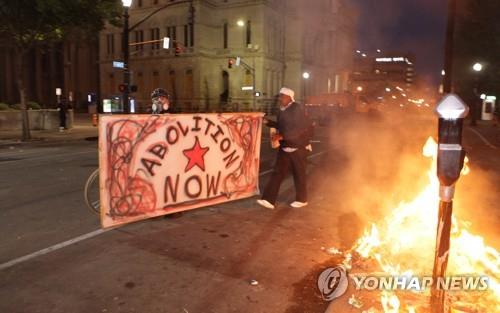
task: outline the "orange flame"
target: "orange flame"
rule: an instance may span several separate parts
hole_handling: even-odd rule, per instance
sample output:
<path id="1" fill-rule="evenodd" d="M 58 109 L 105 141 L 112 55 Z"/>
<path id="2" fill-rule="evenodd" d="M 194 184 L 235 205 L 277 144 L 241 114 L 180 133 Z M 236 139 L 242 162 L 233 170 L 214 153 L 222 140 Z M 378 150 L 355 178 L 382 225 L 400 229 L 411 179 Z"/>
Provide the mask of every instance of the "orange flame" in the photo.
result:
<path id="1" fill-rule="evenodd" d="M 439 182 L 436 175 L 436 164 L 437 144 L 430 136 L 423 148 L 423 155 L 433 159 L 431 168 L 427 174 L 430 183 L 410 202 L 401 202 L 384 221 L 378 225 L 373 224 L 356 243 L 353 249 L 363 257 L 374 259 L 385 273 L 398 276 L 409 275 L 416 275 L 429 276 L 432 271 L 436 233 L 439 198 Z M 447 275 L 471 275 L 488 277 L 489 290 L 473 305 L 488 312 L 500 312 L 500 253 L 493 248 L 485 245 L 483 238 L 467 231 L 468 222 L 457 221 L 455 215 L 452 219 L 451 244 Z M 381 295 L 381 302 L 384 312 L 388 313 L 405 312 L 417 312 L 413 306 L 405 305 L 404 312 L 400 310 L 402 306 L 397 296 L 384 291 Z M 461 174 L 466 175 L 470 171 L 466 159 Z"/>

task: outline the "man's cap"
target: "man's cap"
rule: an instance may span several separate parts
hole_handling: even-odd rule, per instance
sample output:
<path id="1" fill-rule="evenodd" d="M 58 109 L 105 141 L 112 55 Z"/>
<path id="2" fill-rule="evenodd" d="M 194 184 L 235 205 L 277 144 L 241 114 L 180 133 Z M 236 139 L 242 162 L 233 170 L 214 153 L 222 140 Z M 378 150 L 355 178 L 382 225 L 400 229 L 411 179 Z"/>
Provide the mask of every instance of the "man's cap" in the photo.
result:
<path id="1" fill-rule="evenodd" d="M 294 91 L 291 89 L 284 87 L 282 87 L 279 92 L 281 94 L 287 95 L 292 99 L 290 100 L 295 101 L 294 96 Z"/>
<path id="2" fill-rule="evenodd" d="M 169 94 L 168 93 L 165 89 L 161 88 L 157 88 L 151 93 L 151 97 L 152 99 L 157 98 L 163 96 L 169 98 Z"/>

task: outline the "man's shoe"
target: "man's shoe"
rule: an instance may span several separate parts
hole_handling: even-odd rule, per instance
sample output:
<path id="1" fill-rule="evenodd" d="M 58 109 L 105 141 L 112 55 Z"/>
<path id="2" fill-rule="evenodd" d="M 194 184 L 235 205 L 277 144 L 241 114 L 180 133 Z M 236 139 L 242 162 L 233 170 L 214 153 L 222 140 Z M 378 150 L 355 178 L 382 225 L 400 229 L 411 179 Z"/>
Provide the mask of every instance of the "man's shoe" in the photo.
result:
<path id="1" fill-rule="evenodd" d="M 266 208 L 270 209 L 274 209 L 275 207 L 275 206 L 266 200 L 264 199 L 259 199 L 258 198 L 257 203 L 260 205 Z"/>
<path id="2" fill-rule="evenodd" d="M 300 208 L 308 205 L 308 203 L 307 202 L 303 202 L 295 201 L 290 204 L 290 206 L 294 208 Z"/>

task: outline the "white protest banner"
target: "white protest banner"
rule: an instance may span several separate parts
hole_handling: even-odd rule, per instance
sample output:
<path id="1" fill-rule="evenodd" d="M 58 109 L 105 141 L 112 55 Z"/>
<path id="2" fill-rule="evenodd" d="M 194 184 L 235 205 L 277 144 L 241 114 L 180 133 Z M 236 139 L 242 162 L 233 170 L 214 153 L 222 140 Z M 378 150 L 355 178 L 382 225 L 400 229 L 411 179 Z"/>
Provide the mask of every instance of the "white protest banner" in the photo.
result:
<path id="1" fill-rule="evenodd" d="M 262 118 L 263 113 L 225 113 L 223 114 L 177 114 L 155 115 L 101 115 L 99 123 L 99 144 L 101 223 L 104 228 L 153 217 L 239 199 L 259 194 L 258 181 Z"/>

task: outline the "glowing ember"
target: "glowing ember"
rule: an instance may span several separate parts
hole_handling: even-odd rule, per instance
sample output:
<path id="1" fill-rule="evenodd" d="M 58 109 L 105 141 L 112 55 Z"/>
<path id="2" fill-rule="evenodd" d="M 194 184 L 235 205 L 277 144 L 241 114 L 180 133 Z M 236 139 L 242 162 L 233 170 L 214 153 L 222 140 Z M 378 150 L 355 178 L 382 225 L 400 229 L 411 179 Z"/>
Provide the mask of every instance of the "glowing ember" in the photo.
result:
<path id="1" fill-rule="evenodd" d="M 423 149 L 423 155 L 433 158 L 433 164 L 428 173 L 429 184 L 417 195 L 413 201 L 407 203 L 401 202 L 384 221 L 378 225 L 373 224 L 358 241 L 352 249 L 364 258 L 373 259 L 384 272 L 390 275 L 401 276 L 431 276 L 434 257 L 439 198 L 439 182 L 436 175 L 436 160 L 437 144 L 430 136 Z M 474 300 L 469 299 L 474 292 L 470 292 L 465 296 L 460 298 L 461 303 L 466 302 L 480 312 L 500 312 L 500 253 L 493 248 L 486 245 L 482 237 L 471 234 L 467 229 L 468 223 L 460 221 L 453 217 L 453 225 L 451 231 L 451 248 L 448 267 L 446 276 L 471 275 L 475 277 L 482 276 L 488 276 L 489 290 L 481 292 L 475 292 Z M 402 303 L 395 294 L 383 291 L 380 299 L 384 312 L 388 313 L 405 312 L 417 312 L 414 306 Z M 469 171 L 466 163 L 461 175 L 466 175 Z"/>

